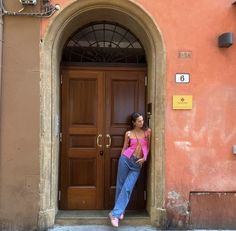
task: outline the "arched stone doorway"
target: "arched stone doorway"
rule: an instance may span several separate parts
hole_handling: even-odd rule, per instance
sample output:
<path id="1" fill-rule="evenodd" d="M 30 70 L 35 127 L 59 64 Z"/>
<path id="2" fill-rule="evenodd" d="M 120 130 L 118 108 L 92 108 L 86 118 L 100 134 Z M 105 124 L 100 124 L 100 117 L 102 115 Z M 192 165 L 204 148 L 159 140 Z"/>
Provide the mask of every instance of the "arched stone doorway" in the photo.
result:
<path id="1" fill-rule="evenodd" d="M 59 191 L 60 195 L 59 210 L 96 210 L 97 217 L 102 210 L 110 210 L 114 205 L 118 159 L 123 146 L 124 133 L 130 129 L 130 115 L 135 111 L 142 113 L 147 119 L 146 110 L 146 88 L 148 83 L 146 66 L 145 51 L 140 42 L 129 29 L 117 23 L 104 21 L 100 22 L 94 22 L 78 29 L 69 39 L 64 46 L 61 64 L 61 128 L 60 175 Z M 144 165 L 131 197 L 127 210 L 146 212 L 146 175 L 147 165 Z M 57 217 L 58 223 L 61 216 L 64 212 L 60 212 Z"/>
<path id="2" fill-rule="evenodd" d="M 152 104 L 152 113 L 150 117 L 150 122 L 153 132 L 151 151 L 152 154 L 149 163 L 147 192 L 148 194 L 148 199 L 146 208 L 150 215 L 150 222 L 154 225 L 160 226 L 165 216 L 165 209 L 163 208 L 164 198 L 164 100 L 165 78 L 165 53 L 163 41 L 160 31 L 151 16 L 140 6 L 132 1 L 122 0 L 118 2 L 114 0 L 92 0 L 90 1 L 75 1 L 62 10 L 58 15 L 51 23 L 42 42 L 41 51 L 41 106 L 40 110 L 41 114 L 40 153 L 40 199 L 39 228 L 45 228 L 54 224 L 54 220 L 58 209 L 57 203 L 58 195 L 58 170 L 59 148 L 60 82 L 60 60 L 62 53 L 63 46 L 71 34 L 84 25 L 96 21 L 110 21 L 125 25 L 137 36 L 143 45 L 146 53 L 148 66 L 147 70 L 149 79 L 148 86 L 147 102 Z"/>

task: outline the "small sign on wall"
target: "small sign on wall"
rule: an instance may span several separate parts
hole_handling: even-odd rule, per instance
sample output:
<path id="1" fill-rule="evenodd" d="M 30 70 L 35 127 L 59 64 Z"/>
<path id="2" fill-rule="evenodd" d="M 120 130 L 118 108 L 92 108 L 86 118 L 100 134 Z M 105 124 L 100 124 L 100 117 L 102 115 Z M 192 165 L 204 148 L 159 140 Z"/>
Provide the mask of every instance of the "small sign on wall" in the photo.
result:
<path id="1" fill-rule="evenodd" d="M 174 95 L 173 98 L 173 109 L 192 109 L 192 95 Z"/>
<path id="2" fill-rule="evenodd" d="M 175 76 L 176 83 L 189 83 L 190 81 L 190 74 L 188 73 L 177 73 Z"/>

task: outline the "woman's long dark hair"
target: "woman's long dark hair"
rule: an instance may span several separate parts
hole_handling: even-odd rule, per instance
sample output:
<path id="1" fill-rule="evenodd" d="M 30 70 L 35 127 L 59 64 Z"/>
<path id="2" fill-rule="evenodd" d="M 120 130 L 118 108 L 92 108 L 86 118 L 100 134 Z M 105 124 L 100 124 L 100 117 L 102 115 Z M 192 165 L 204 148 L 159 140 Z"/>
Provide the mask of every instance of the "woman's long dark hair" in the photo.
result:
<path id="1" fill-rule="evenodd" d="M 130 117 L 130 125 L 131 129 L 134 129 L 134 124 L 132 123 L 136 122 L 137 118 L 141 116 L 144 118 L 144 117 L 141 113 L 137 112 L 133 112 Z M 147 121 L 144 121 L 143 128 L 142 128 L 145 132 L 148 128 L 148 126 L 146 122 Z"/>

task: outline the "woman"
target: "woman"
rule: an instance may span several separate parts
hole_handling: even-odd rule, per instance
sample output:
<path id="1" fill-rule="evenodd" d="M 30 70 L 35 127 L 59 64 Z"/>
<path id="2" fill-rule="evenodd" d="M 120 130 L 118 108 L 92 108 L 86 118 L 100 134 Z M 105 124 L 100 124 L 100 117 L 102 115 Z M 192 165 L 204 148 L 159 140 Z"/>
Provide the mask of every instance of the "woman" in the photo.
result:
<path id="1" fill-rule="evenodd" d="M 119 220 L 122 220 L 124 217 L 125 210 L 127 206 L 130 199 L 131 194 L 139 175 L 143 164 L 147 159 L 149 148 L 150 143 L 151 131 L 144 123 L 143 117 L 140 113 L 134 112 L 131 116 L 131 130 L 126 132 L 125 135 L 124 143 L 120 158 L 119 159 L 117 176 L 116 189 L 115 204 L 113 210 L 109 214 L 111 224 L 115 227 L 119 227 Z"/>

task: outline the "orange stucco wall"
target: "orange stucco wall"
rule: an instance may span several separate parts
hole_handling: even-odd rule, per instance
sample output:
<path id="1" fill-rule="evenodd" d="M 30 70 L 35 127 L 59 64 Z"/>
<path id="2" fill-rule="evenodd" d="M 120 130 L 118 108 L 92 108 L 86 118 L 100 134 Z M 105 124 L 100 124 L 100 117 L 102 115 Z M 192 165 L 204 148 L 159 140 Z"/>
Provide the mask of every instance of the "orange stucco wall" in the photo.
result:
<path id="1" fill-rule="evenodd" d="M 167 162 L 166 175 L 167 191 L 177 191 L 187 198 L 189 190 L 201 190 L 226 191 L 235 189 L 235 180 L 234 171 L 236 158 L 232 154 L 232 145 L 235 144 L 236 132 L 235 120 L 236 116 L 236 81 L 235 77 L 236 65 L 235 57 L 236 47 L 233 46 L 227 49 L 221 49 L 217 47 L 217 38 L 221 33 L 229 31 L 235 33 L 236 29 L 235 18 L 236 20 L 236 9 L 229 0 L 213 1 L 183 1 L 161 1 L 151 4 L 150 1 L 141 1 L 152 15 L 153 14 L 162 31 L 166 45 L 167 53 L 166 124 L 166 158 Z M 172 95 L 185 94 L 193 96 L 193 110 L 172 110 Z M 175 84 L 175 73 L 190 73 L 191 77 L 190 84 Z M 192 51 L 192 57 L 188 59 L 184 59 L 178 58 L 178 51 Z"/>
<path id="2" fill-rule="evenodd" d="M 232 147 L 236 142 L 236 80 L 235 76 L 236 70 L 236 46 L 234 45 L 227 49 L 218 48 L 217 41 L 219 35 L 228 31 L 236 34 L 236 6 L 229 0 L 188 0 L 180 0 L 176 1 L 170 0 L 161 1 L 151 0 L 139 0 L 138 2 L 145 10 L 149 12 L 158 24 L 163 35 L 167 53 L 166 82 L 165 145 L 166 176 L 165 180 L 166 206 L 169 211 L 175 211 L 177 206 L 187 212 L 190 191 L 233 191 L 236 187 L 236 178 L 235 174 L 236 162 L 236 155 L 232 155 Z M 193 95 L 193 110 L 172 110 L 172 95 Z M 175 84 L 175 73 L 190 73 L 190 84 Z M 63 0 L 55 0 L 51 2 L 61 5 L 61 10 L 71 1 Z M 42 21 L 41 32 L 42 38 L 50 19 Z M 190 52 L 190 57 L 186 58 L 179 57 L 179 52 Z"/>

